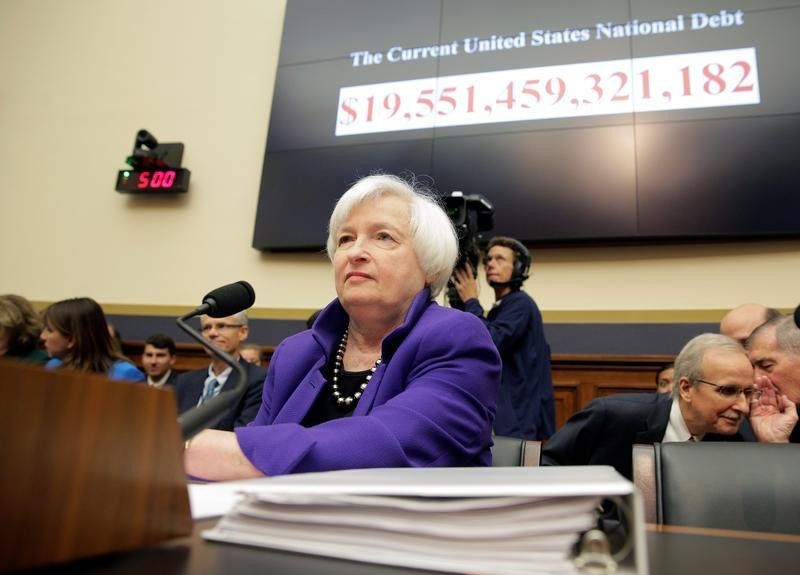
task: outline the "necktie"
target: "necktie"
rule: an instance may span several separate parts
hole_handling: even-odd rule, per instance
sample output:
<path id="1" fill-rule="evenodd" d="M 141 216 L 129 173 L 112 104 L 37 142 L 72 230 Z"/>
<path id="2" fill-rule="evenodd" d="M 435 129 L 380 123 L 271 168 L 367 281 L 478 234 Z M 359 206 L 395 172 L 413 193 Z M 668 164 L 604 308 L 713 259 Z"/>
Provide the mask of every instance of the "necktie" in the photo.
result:
<path id="1" fill-rule="evenodd" d="M 218 379 L 213 379 L 206 387 L 201 399 L 200 403 L 201 405 L 213 397 L 216 393 L 220 386 Z"/>

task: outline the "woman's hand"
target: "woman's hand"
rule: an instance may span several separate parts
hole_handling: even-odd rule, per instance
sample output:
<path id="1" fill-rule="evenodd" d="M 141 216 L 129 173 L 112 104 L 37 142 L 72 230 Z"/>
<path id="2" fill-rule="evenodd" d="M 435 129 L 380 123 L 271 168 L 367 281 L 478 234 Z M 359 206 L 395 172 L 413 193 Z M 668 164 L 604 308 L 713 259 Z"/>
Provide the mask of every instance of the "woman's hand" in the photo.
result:
<path id="1" fill-rule="evenodd" d="M 205 430 L 194 437 L 186 443 L 184 454 L 184 466 L 187 474 L 200 479 L 218 481 L 245 479 L 265 476 L 259 470 L 252 465 L 241 450 L 234 432 L 214 430 Z"/>

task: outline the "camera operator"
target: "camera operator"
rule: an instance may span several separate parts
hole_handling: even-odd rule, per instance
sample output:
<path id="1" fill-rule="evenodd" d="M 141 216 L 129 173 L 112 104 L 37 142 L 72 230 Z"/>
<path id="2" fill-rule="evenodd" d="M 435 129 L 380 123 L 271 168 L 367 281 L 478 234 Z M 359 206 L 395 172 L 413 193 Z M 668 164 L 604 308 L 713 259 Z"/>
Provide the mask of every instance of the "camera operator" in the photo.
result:
<path id="1" fill-rule="evenodd" d="M 545 339 L 541 314 L 534 300 L 519 288 L 527 278 L 530 265 L 530 254 L 522 243 L 512 238 L 498 236 L 489 241 L 487 254 L 484 260 L 487 282 L 494 288 L 496 301 L 486 318 L 478 297 L 478 287 L 472 267 L 468 261 L 453 274 L 452 282 L 466 311 L 483 319 L 501 355 L 503 366 L 502 381 L 498 396 L 494 429 L 496 434 L 527 439 L 544 440 L 555 432 L 555 421 L 549 345 Z"/>

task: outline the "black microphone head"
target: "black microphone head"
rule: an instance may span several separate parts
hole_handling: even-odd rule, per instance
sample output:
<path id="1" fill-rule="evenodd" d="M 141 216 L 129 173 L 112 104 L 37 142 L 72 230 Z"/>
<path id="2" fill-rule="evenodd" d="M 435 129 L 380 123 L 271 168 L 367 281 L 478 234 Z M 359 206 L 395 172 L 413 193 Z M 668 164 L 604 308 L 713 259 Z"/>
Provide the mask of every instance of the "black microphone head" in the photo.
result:
<path id="1" fill-rule="evenodd" d="M 158 147 L 158 143 L 155 137 L 150 133 L 146 130 L 142 129 L 137 132 L 135 148 L 138 148 L 142 145 L 151 150 Z"/>
<path id="2" fill-rule="evenodd" d="M 798 305 L 795 310 L 794 313 L 794 320 L 795 324 L 799 329 L 800 327 L 800 305 Z"/>
<path id="3" fill-rule="evenodd" d="M 203 304 L 208 306 L 207 315 L 214 318 L 226 317 L 238 313 L 251 307 L 255 301 L 255 293 L 253 288 L 247 281 L 240 281 L 214 289 L 203 298 Z"/>

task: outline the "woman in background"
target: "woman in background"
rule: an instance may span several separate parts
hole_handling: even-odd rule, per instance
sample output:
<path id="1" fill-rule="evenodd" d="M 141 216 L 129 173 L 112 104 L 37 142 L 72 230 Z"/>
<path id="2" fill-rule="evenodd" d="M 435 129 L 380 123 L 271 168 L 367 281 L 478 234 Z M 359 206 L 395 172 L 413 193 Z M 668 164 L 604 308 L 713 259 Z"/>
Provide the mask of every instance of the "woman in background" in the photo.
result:
<path id="1" fill-rule="evenodd" d="M 10 294 L 0 296 L 0 357 L 14 358 L 31 363 L 42 364 L 47 363 L 48 355 L 39 345 L 39 335 L 42 330 L 42 323 L 40 317 L 28 300 L 21 296 Z"/>
<path id="2" fill-rule="evenodd" d="M 45 366 L 51 368 L 62 367 L 79 371 L 107 374 L 111 380 L 145 381 L 145 375 L 122 355 L 114 351 L 105 316 L 100 305 L 91 298 L 82 297 L 59 301 L 49 306 L 43 313 L 44 328 L 41 333 L 41 339 L 48 354 L 51 358 Z"/>

